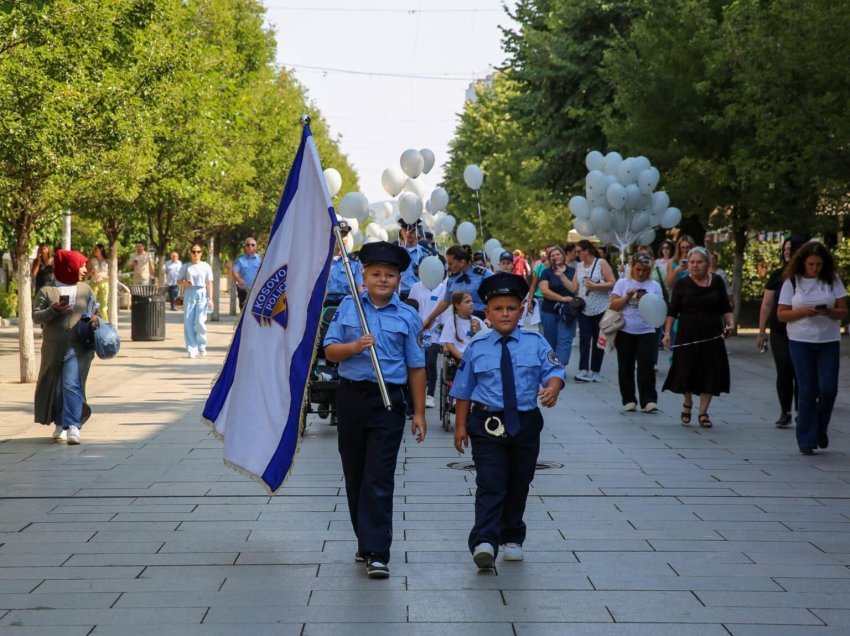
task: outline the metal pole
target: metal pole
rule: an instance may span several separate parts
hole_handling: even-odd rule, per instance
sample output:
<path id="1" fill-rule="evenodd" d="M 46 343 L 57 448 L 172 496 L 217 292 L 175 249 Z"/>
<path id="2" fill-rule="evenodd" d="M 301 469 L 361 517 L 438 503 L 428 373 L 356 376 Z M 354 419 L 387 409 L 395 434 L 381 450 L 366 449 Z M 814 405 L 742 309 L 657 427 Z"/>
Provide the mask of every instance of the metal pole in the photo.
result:
<path id="1" fill-rule="evenodd" d="M 72 229 L 71 224 L 71 220 L 72 212 L 69 210 L 64 210 L 62 214 L 63 216 L 63 249 L 67 250 L 71 250 L 71 233 Z"/>
<path id="2" fill-rule="evenodd" d="M 338 225 L 334 225 L 333 230 L 337 244 L 340 250 L 343 264 L 352 294 L 352 298 L 356 307 L 361 327 L 365 336 L 370 334 L 366 318 L 357 289 L 356 283 L 342 235 Z M 384 405 L 387 410 L 391 409 L 392 405 L 374 345 L 368 349 L 368 351 Z"/>

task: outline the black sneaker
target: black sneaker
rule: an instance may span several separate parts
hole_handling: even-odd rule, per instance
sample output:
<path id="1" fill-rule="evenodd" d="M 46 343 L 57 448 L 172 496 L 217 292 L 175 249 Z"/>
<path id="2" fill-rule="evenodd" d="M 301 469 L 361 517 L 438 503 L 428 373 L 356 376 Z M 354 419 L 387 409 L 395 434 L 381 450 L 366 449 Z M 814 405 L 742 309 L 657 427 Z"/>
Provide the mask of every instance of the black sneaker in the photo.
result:
<path id="1" fill-rule="evenodd" d="M 829 439 L 827 433 L 824 432 L 818 436 L 818 447 L 822 449 L 828 448 L 829 444 Z"/>
<path id="2" fill-rule="evenodd" d="M 359 551 L 357 551 L 354 556 L 354 561 L 360 563 L 365 562 L 366 558 L 364 554 Z"/>
<path id="3" fill-rule="evenodd" d="M 775 423 L 776 428 L 782 428 L 786 427 L 790 425 L 792 421 L 792 417 L 790 413 L 783 413 L 778 419 Z"/>
<path id="4" fill-rule="evenodd" d="M 804 455 L 812 455 L 814 454 L 814 450 L 812 448 L 805 446 L 800 446 L 799 449 L 800 453 Z"/>
<path id="5" fill-rule="evenodd" d="M 367 566 L 366 568 L 368 577 L 374 579 L 384 579 L 389 577 L 389 567 L 376 555 L 370 555 L 368 559 Z"/>

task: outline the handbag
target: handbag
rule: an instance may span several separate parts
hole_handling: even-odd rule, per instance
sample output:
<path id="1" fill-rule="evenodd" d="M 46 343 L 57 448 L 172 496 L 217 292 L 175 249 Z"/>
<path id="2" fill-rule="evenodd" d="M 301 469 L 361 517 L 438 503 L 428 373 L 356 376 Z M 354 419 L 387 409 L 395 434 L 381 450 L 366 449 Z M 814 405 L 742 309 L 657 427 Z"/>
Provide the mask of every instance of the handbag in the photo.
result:
<path id="1" fill-rule="evenodd" d="M 555 309 L 562 321 L 568 324 L 572 323 L 582 311 L 586 305 L 586 301 L 582 298 L 576 295 L 571 302 L 560 302 L 555 304 Z"/>
<path id="2" fill-rule="evenodd" d="M 95 354 L 101 359 L 110 359 L 116 356 L 120 349 L 120 337 L 114 324 L 111 323 L 101 322 L 96 330 L 95 328 L 93 337 Z"/>

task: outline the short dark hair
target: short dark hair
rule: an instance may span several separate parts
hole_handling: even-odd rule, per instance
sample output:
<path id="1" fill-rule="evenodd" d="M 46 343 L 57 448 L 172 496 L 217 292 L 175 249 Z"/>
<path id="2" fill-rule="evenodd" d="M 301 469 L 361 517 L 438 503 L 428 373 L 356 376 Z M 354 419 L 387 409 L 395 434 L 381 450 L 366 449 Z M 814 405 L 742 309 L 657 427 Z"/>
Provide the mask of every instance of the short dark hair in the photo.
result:
<path id="1" fill-rule="evenodd" d="M 446 252 L 446 256 L 451 256 L 457 260 L 464 260 L 468 262 L 472 262 L 472 253 L 470 248 L 471 247 L 457 244 L 449 247 Z"/>

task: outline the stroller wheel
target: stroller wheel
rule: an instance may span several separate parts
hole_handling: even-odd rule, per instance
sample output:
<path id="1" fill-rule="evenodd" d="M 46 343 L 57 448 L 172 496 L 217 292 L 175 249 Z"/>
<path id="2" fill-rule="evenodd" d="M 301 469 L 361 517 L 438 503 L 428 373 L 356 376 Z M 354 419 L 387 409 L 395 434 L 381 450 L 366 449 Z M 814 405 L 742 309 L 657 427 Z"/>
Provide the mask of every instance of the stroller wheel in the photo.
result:
<path id="1" fill-rule="evenodd" d="M 325 404 L 320 404 L 317 410 L 318 417 L 322 419 L 326 419 L 330 413 L 329 405 Z"/>

